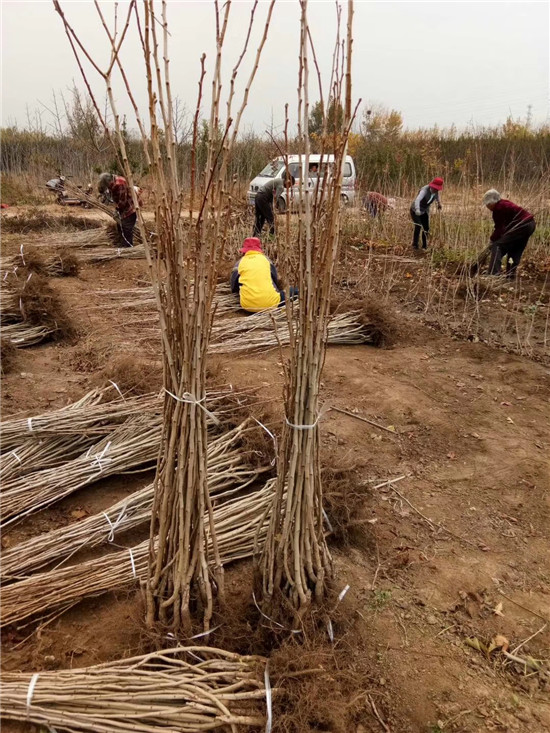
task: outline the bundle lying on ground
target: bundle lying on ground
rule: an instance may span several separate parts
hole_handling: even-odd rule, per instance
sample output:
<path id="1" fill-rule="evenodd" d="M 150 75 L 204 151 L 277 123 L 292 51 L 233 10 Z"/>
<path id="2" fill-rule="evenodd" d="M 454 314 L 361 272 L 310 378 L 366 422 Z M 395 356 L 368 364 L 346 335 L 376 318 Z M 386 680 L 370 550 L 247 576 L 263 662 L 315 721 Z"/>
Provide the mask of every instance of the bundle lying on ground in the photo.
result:
<path id="1" fill-rule="evenodd" d="M 238 353 L 269 350 L 276 347 L 288 345 L 290 340 L 287 320 L 284 307 L 249 315 L 221 319 L 214 322 L 208 353 L 215 354 Z M 328 328 L 327 343 L 345 345 L 371 344 L 377 346 L 381 344 L 379 326 L 374 320 L 370 320 L 368 314 L 360 310 L 352 310 L 332 315 Z M 134 325 L 135 333 L 131 336 L 133 340 L 141 340 L 150 344 L 154 338 L 161 339 L 158 327 L 143 327 L 143 318 L 133 321 L 124 319 L 125 336 L 130 339 L 130 328 Z"/>
<path id="2" fill-rule="evenodd" d="M 38 438 L 83 435 L 100 437 L 106 435 L 117 425 L 129 417 L 145 413 L 160 412 L 162 405 L 161 401 L 157 395 L 151 394 L 126 399 L 120 398 L 114 386 L 101 389 L 94 389 L 75 402 L 64 407 L 31 417 L 12 417 L 0 423 L 0 431 L 2 435 L 2 448 L 4 452 L 23 444 L 29 437 Z M 114 395 L 115 399 L 108 399 Z"/>
<path id="3" fill-rule="evenodd" d="M 290 339 L 286 313 L 280 308 L 272 311 L 263 312 L 237 319 L 227 319 L 214 324 L 209 353 L 233 353 L 266 350 L 281 345 L 288 345 Z M 377 329 L 375 324 L 370 324 L 364 314 L 358 310 L 345 313 L 337 314 L 332 317 L 328 327 L 327 344 L 377 344 Z"/>
<path id="4" fill-rule="evenodd" d="M 118 502 L 104 511 L 83 520 L 30 539 L 3 552 L 0 578 L 5 582 L 26 576 L 53 562 L 60 564 L 80 549 L 98 546 L 108 541 L 113 542 L 118 535 L 149 521 L 153 498 L 153 483 Z M 238 427 L 210 442 L 208 448 L 208 485 L 210 494 L 216 503 L 223 501 L 230 495 L 245 488 L 270 467 L 251 465 L 249 453 L 242 449 L 241 438 L 247 430 L 248 420 Z"/>
<path id="5" fill-rule="evenodd" d="M 95 293 L 101 299 L 102 304 L 93 308 L 97 309 L 136 310 L 147 313 L 149 324 L 151 319 L 158 319 L 157 307 L 152 287 L 144 286 L 145 287 L 116 290 L 100 290 Z M 229 287 L 226 283 L 217 285 L 215 300 L 216 314 L 239 311 L 240 306 L 238 297 L 230 291 Z"/>
<path id="6" fill-rule="evenodd" d="M 51 730 L 57 728 L 72 732 L 117 733 L 124 731 L 142 733 L 164 730 L 192 733 L 223 728 L 235 731 L 243 726 L 260 728 L 265 722 L 261 707 L 266 694 L 264 686 L 265 659 L 254 656 L 243 656 L 215 648 L 198 646 L 167 649 L 138 657 L 85 668 L 36 674 L 7 673 L 2 676 L 3 691 L 0 712 L 5 719 L 25 721 Z"/>
<path id="7" fill-rule="evenodd" d="M 60 500 L 85 486 L 111 475 L 152 467 L 157 457 L 161 431 L 161 420 L 159 416 L 146 414 L 130 418 L 115 430 L 93 446 L 85 453 L 63 465 L 50 468 L 4 482 L 0 500 L 2 519 L 1 526 L 5 526 L 22 517 L 35 512 Z"/>
<path id="8" fill-rule="evenodd" d="M 24 420 L 10 419 L 0 424 L 0 432 L 2 436 L 2 453 L 0 457 L 0 475 L 3 481 L 35 471 L 61 464 L 80 453 L 98 439 L 95 434 L 78 432 L 61 436 L 51 435 L 40 432 L 34 435 L 33 421 L 40 421 L 37 417 Z M 74 414 L 81 408 L 99 403 L 107 390 L 94 389 L 76 402 L 48 414 L 51 420 L 53 415 L 62 416 L 68 413 Z M 25 435 L 21 434 L 20 430 L 25 430 Z"/>
<path id="9" fill-rule="evenodd" d="M 21 276 L 14 272 L 3 284 L 0 307 L 0 312 L 2 327 L 2 336 L 9 339 L 16 348 L 30 346 L 47 338 L 59 339 L 73 334 L 73 329 L 69 319 L 59 299 L 46 279 L 41 274 L 21 272 Z"/>
<path id="10" fill-rule="evenodd" d="M 25 247 L 21 244 L 21 249 L 19 254 L 0 258 L 0 271 L 5 276 L 6 271 L 16 275 L 18 270 L 24 268 L 28 274 L 32 272 L 52 277 L 71 276 L 78 275 L 78 266 L 79 262 L 74 252 L 67 248 L 61 248 L 54 254 L 46 256 L 35 247 Z"/>
<path id="11" fill-rule="evenodd" d="M 150 547 L 149 539 L 136 546 L 76 565 L 35 575 L 4 587 L 1 596 L 1 625 L 3 626 L 41 614 L 67 609 L 84 598 L 122 589 L 146 580 Z M 274 480 L 269 480 L 262 488 L 243 497 L 233 497 L 214 508 L 214 521 L 217 541 L 221 559 L 224 564 L 251 556 L 255 549 L 256 537 L 260 548 L 265 540 L 269 511 L 273 497 Z M 211 557 L 211 541 L 207 554 Z"/>
<path id="12" fill-rule="evenodd" d="M 81 252 L 78 255 L 80 261 L 85 262 L 105 262 L 120 258 L 125 259 L 145 259 L 145 249 L 143 245 L 138 245 L 131 247 L 116 247 L 112 246 L 99 247 Z"/>

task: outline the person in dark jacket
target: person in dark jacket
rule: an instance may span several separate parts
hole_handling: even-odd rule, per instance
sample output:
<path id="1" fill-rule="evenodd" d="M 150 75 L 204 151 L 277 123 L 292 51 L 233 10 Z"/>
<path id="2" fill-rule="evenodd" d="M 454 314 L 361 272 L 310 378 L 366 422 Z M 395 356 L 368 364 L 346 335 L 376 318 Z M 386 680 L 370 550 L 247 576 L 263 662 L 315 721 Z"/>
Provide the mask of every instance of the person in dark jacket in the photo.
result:
<path id="1" fill-rule="evenodd" d="M 275 232 L 274 221 L 274 203 L 287 187 L 289 188 L 295 184 L 295 178 L 287 171 L 284 177 L 275 178 L 271 179 L 261 186 L 257 192 L 255 198 L 255 222 L 253 230 L 253 237 L 259 237 L 266 221 L 270 227 L 269 232 L 272 236 Z"/>
<path id="2" fill-rule="evenodd" d="M 498 191 L 490 188 L 483 197 L 483 203 L 492 213 L 494 224 L 494 230 L 491 236 L 489 274 L 498 276 L 501 272 L 502 258 L 506 255 L 506 275 L 511 278 L 515 277 L 518 266 L 529 239 L 535 230 L 536 224 L 533 216 L 530 212 L 518 205 L 506 199 L 503 199 Z"/>
<path id="3" fill-rule="evenodd" d="M 444 183 L 442 178 L 436 177 L 427 185 L 421 188 L 410 209 L 411 217 L 414 223 L 414 228 L 413 241 L 412 245 L 414 249 L 418 249 L 420 234 L 422 231 L 422 245 L 423 249 L 427 249 L 427 242 L 429 231 L 429 210 L 432 203 L 436 202 L 439 210 L 442 208 L 439 198 L 439 193 L 443 188 Z"/>
<path id="4" fill-rule="evenodd" d="M 115 205 L 119 218 L 117 225 L 121 242 L 120 246 L 125 247 L 133 247 L 133 235 L 136 222 L 137 216 L 129 186 L 125 178 L 109 173 L 102 173 L 98 182 L 98 189 L 100 194 L 104 195 L 108 193 Z"/>

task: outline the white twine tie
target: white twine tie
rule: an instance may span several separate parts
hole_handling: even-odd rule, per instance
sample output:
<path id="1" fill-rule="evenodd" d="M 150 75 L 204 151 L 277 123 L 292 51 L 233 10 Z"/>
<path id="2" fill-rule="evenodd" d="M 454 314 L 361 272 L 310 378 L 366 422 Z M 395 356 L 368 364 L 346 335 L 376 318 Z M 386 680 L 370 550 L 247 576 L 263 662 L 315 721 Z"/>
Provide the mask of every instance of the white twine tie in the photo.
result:
<path id="1" fill-rule="evenodd" d="M 31 432 L 33 432 L 32 419 L 32 417 L 29 417 L 27 420 L 28 431 Z"/>
<path id="2" fill-rule="evenodd" d="M 266 695 L 267 718 L 265 732 L 267 733 L 271 733 L 272 729 L 272 693 L 268 668 L 270 663 L 267 661 L 264 673 L 264 680 Z"/>
<path id="3" fill-rule="evenodd" d="M 188 392 L 184 392 L 182 397 L 179 397 L 171 392 L 165 388 L 165 392 L 177 401 L 179 402 L 191 404 L 195 405 L 201 408 L 210 419 L 217 425 L 221 424 L 220 423 L 219 419 L 202 404 L 205 401 L 206 397 L 199 400 L 193 395 Z"/>
<path id="4" fill-rule="evenodd" d="M 130 559 L 132 567 L 133 575 L 134 578 L 137 578 L 136 568 L 132 550 L 133 549 L 129 548 L 128 549 L 130 555 Z"/>
<path id="5" fill-rule="evenodd" d="M 126 516 L 126 505 L 121 510 L 117 518 L 114 523 L 111 520 L 106 512 L 102 512 L 108 524 L 109 524 L 110 530 L 108 537 L 108 542 L 113 542 L 114 540 L 115 533 L 117 529 L 125 518 Z"/>
<path id="6" fill-rule="evenodd" d="M 97 465 L 100 474 L 103 472 L 103 465 L 102 461 L 108 464 L 111 460 L 111 458 L 104 455 L 109 451 L 111 445 L 111 441 L 109 441 L 103 450 L 100 454 L 94 455 L 91 464 L 92 469 Z"/>
<path id="7" fill-rule="evenodd" d="M 34 691 L 37 682 L 39 677 L 39 673 L 34 673 L 31 678 L 28 688 L 26 702 L 27 707 L 27 711 L 29 711 L 31 704 Z"/>

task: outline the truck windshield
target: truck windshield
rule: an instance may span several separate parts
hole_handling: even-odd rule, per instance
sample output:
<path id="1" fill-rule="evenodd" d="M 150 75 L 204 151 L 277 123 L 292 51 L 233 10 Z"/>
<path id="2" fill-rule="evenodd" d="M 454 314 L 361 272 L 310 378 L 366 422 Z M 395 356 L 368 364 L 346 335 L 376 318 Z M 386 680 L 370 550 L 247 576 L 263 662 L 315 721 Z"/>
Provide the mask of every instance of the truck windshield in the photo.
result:
<path id="1" fill-rule="evenodd" d="M 259 174 L 260 177 L 275 178 L 283 169 L 284 165 L 282 161 L 274 160 L 267 165 Z"/>

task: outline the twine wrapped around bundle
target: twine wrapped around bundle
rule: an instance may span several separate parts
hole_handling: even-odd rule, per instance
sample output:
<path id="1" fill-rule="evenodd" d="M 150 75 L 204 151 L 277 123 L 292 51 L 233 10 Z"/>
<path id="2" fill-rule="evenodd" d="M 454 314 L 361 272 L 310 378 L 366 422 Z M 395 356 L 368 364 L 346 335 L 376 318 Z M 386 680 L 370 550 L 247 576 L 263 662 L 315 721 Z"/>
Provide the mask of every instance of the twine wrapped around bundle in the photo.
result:
<path id="1" fill-rule="evenodd" d="M 264 685 L 266 660 L 258 656 L 243 656 L 216 648 L 195 646 L 171 648 L 137 657 L 79 669 L 43 672 L 32 675 L 25 673 L 7 673 L 2 676 L 3 691 L 0 712 L 4 719 L 24 721 L 48 728 L 81 733 L 151 733 L 162 730 L 193 733 L 223 728 L 235 732 L 245 727 L 258 727 L 264 725 L 263 700 L 267 697 Z"/>
<path id="2" fill-rule="evenodd" d="M 34 575 L 4 587 L 1 596 L 1 626 L 51 612 L 67 609 L 84 598 L 130 587 L 144 581 L 147 576 L 147 564 L 150 540 L 146 540 L 140 544 L 76 565 Z M 261 549 L 265 541 L 269 509 L 273 499 L 274 480 L 272 478 L 260 489 L 246 496 L 232 497 L 212 511 L 220 560 L 223 565 L 252 556 L 256 548 Z M 213 553 L 211 534 L 208 530 L 206 554 L 211 568 L 216 560 Z"/>
<path id="3" fill-rule="evenodd" d="M 0 574 L 3 583 L 24 577 L 54 562 L 60 565 L 78 551 L 113 541 L 123 533 L 150 521 L 154 485 L 150 484 L 121 500 L 105 510 L 82 520 L 29 539 L 3 552 Z M 225 500 L 236 492 L 241 491 L 258 478 L 260 474 L 270 470 L 270 466 L 255 466 L 250 464 L 250 454 L 242 449 L 241 439 L 247 430 L 248 420 L 240 426 L 210 442 L 208 448 L 208 486 L 210 494 L 217 503 Z"/>

